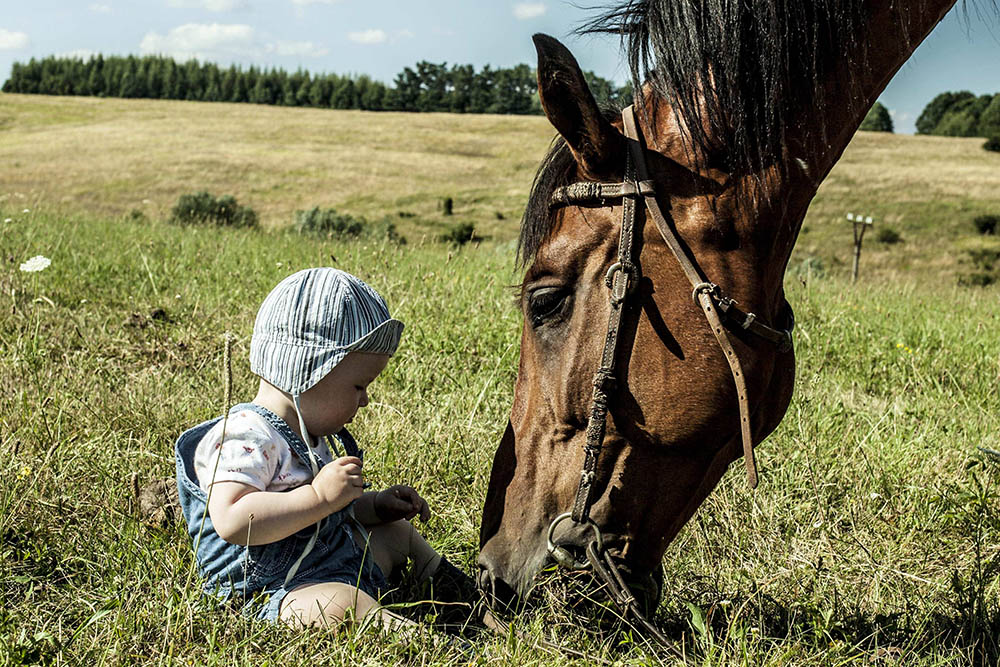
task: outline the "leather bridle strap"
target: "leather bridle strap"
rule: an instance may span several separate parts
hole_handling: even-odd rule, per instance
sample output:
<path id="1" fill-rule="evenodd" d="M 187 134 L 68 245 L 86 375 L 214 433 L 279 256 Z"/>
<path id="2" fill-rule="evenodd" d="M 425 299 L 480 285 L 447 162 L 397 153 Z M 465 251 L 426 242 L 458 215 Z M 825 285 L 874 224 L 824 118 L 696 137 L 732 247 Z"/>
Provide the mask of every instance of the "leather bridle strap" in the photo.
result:
<path id="1" fill-rule="evenodd" d="M 732 299 L 725 296 L 719 286 L 706 280 L 694 264 L 672 226 L 660 208 L 645 159 L 645 149 L 632 106 L 621 111 L 628 148 L 625 177 L 621 183 L 580 182 L 557 188 L 550 198 L 550 208 L 585 203 L 607 206 L 607 200 L 623 199 L 623 211 L 617 262 L 609 268 L 606 281 L 611 291 L 611 309 L 601 364 L 594 377 L 593 403 L 586 433 L 585 459 L 571 517 L 577 523 L 588 521 L 598 460 L 606 429 L 608 392 L 615 379 L 615 360 L 626 297 L 634 289 L 639 277 L 639 260 L 632 256 L 637 215 L 647 209 L 665 243 L 673 254 L 692 287 L 692 297 L 706 318 L 730 368 L 737 391 L 742 446 L 748 482 L 752 489 L 759 484 L 750 419 L 750 410 L 745 377 L 740 360 L 724 325 L 723 319 L 775 345 L 781 353 L 791 349 L 791 329 L 778 330 L 763 323 L 753 314 L 740 310 Z M 639 196 L 643 199 L 646 207 L 636 206 Z"/>
<path id="2" fill-rule="evenodd" d="M 589 519 L 589 511 L 592 501 L 591 495 L 600 451 L 603 445 L 608 407 L 608 392 L 615 379 L 615 361 L 617 354 L 620 327 L 627 297 L 638 281 L 638 266 L 633 260 L 634 233 L 637 210 L 635 198 L 641 190 L 637 183 L 634 157 L 630 153 L 627 157 L 624 183 L 618 184 L 617 197 L 623 197 L 623 210 L 618 249 L 618 261 L 608 269 L 605 281 L 611 291 L 608 327 L 600 366 L 594 376 L 591 413 L 586 432 L 585 459 L 571 516 L 574 522 L 581 523 Z M 596 185 L 593 191 L 602 199 L 613 195 L 600 193 L 602 189 L 610 193 L 614 184 L 587 184 L 581 183 L 576 186 Z"/>
<path id="3" fill-rule="evenodd" d="M 748 482 L 751 488 L 757 488 L 758 475 L 754 452 L 750 420 L 750 412 L 745 378 L 740 361 L 719 316 L 716 301 L 721 295 L 717 286 L 705 280 L 696 269 L 673 229 L 661 211 L 654 192 L 644 196 L 646 207 L 665 242 L 677 260 L 693 288 L 693 296 L 699 303 L 728 362 L 736 385 L 740 417 L 740 423 L 744 458 Z M 633 106 L 629 106 L 621 113 L 632 159 L 636 162 L 640 180 L 650 180 L 644 154 L 644 150 L 635 119 Z"/>

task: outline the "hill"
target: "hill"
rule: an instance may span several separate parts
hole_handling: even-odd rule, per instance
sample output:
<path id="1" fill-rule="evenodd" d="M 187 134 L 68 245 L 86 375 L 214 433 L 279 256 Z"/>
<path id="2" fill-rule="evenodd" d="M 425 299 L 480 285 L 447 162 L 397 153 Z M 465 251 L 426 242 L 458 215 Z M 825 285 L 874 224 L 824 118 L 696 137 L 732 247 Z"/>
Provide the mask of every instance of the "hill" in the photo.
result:
<path id="1" fill-rule="evenodd" d="M 411 240 L 435 236 L 460 221 L 474 224 L 480 233 L 502 242 L 514 238 L 535 170 L 554 132 L 544 117 L 393 113 L 290 108 L 237 104 L 35 96 L 4 94 L 0 96 L 0 138 L 2 145 L 0 204 L 116 217 L 138 209 L 151 218 L 164 218 L 180 195 L 201 190 L 231 195 L 259 212 L 265 228 L 291 224 L 296 210 L 321 206 L 372 219 L 389 216 Z M 971 225 L 976 214 L 1000 214 L 1000 155 L 980 150 L 981 140 L 860 132 L 821 188 L 807 216 L 790 269 L 842 274 L 850 271 L 852 236 L 846 212 L 874 215 L 876 223 L 862 256 L 862 277 L 948 280 L 968 270 L 968 251 L 989 243 Z M 899 244 L 878 243 L 875 235 L 888 226 L 901 237 Z M 454 198 L 456 214 L 444 217 L 439 206 L 444 197 Z"/>

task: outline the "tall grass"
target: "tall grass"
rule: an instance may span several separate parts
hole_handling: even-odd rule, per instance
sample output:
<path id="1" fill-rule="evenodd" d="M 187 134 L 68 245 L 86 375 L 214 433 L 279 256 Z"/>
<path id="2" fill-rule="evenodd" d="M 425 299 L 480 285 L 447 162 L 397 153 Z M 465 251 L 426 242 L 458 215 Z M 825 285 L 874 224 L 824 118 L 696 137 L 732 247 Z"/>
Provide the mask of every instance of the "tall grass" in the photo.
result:
<path id="1" fill-rule="evenodd" d="M 458 250 L 437 244 L 315 240 L 288 233 L 184 227 L 7 208 L 0 209 L 0 248 L 0 664 L 152 664 L 461 663 L 469 658 L 439 646 L 356 632 L 299 632 L 260 624 L 202 599 L 189 578 L 193 558 L 182 527 L 154 528 L 138 519 L 132 484 L 173 474 L 172 443 L 181 430 L 223 410 L 223 335 L 233 333 L 234 399 L 248 399 L 256 389 L 246 361 L 254 313 L 265 292 L 290 272 L 307 266 L 333 265 L 355 273 L 375 286 L 406 325 L 401 349 L 372 389 L 373 402 L 354 423 L 366 451 L 366 472 L 376 485 L 410 482 L 429 499 L 435 515 L 422 530 L 438 549 L 469 570 L 475 560 L 479 517 L 494 448 L 505 426 L 516 370 L 520 318 L 509 286 L 517 282 L 511 243 L 487 242 Z M 691 664 L 898 664 L 939 665 L 994 664 L 999 654 L 1000 465 L 984 458 L 976 447 L 1000 448 L 1000 308 L 997 289 L 921 288 L 910 283 L 856 287 L 831 279 L 789 279 L 789 296 L 797 312 L 798 388 L 784 423 L 758 451 L 763 484 L 749 492 L 738 469 L 726 477 L 668 551 L 664 564 L 667 594 L 655 620 L 684 646 Z M 557 606 L 544 604 L 515 623 L 530 638 L 552 638 L 603 659 L 656 663 L 636 637 L 598 633 Z M 513 637 L 482 639 L 476 646 L 480 663 L 563 664 L 566 660 Z M 38 274 L 21 273 L 18 264 L 36 253 L 52 258 L 52 266 Z"/>

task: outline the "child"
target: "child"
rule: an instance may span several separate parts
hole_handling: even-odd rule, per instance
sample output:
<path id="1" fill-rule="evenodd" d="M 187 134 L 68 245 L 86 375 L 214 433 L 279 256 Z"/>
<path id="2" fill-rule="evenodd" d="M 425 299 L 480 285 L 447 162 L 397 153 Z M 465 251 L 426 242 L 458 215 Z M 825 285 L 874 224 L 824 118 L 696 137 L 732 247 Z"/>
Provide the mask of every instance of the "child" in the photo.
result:
<path id="1" fill-rule="evenodd" d="M 176 443 L 178 492 L 207 594 L 255 602 L 246 606 L 261 618 L 305 626 L 337 624 L 350 609 L 358 620 L 372 615 L 395 628 L 406 621 L 379 606 L 379 598 L 389 590 L 385 577 L 413 562 L 412 578 L 432 582 L 436 600 L 448 602 L 471 602 L 476 593 L 473 581 L 432 549 L 408 521 L 416 516 L 426 522 L 431 514 L 426 502 L 413 488 L 400 484 L 378 492 L 365 491 L 361 451 L 344 426 L 368 403 L 367 387 L 383 370 L 397 347 L 404 324 L 391 318 L 384 300 L 363 281 L 335 268 L 304 269 L 284 279 L 265 299 L 257 315 L 250 347 L 251 370 L 261 378 L 254 402 L 234 406 L 226 418 L 216 418 L 186 431 Z M 342 457 L 332 435 L 345 450 Z"/>

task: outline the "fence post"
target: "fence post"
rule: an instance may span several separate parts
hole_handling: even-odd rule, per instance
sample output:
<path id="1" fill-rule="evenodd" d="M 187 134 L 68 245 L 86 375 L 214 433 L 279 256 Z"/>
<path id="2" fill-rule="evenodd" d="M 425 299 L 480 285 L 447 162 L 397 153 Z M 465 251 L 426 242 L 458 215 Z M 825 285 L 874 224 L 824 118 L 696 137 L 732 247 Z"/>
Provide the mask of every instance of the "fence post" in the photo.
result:
<path id="1" fill-rule="evenodd" d="M 858 278 L 860 257 L 864 233 L 868 227 L 872 226 L 873 222 L 872 216 L 854 216 L 852 212 L 847 212 L 847 220 L 853 222 L 854 244 L 854 252 L 852 272 L 852 282 L 856 282 Z"/>

